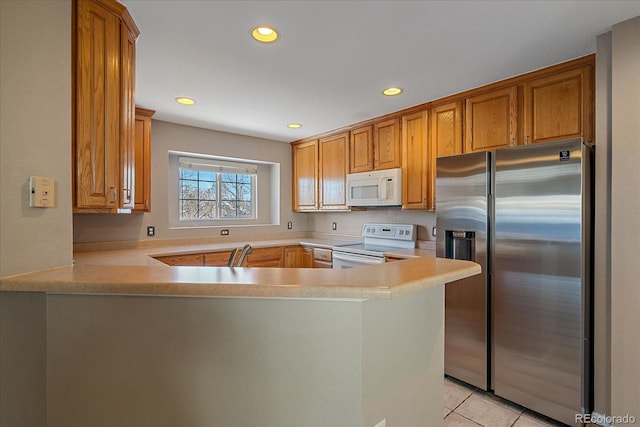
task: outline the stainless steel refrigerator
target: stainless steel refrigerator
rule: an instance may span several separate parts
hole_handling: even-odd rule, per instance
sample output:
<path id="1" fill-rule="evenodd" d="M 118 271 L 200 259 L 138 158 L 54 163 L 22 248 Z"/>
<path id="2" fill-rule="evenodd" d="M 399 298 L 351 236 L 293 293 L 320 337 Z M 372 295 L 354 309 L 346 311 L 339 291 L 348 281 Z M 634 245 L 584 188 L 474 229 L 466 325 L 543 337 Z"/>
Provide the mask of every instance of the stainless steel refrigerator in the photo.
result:
<path id="1" fill-rule="evenodd" d="M 436 200 L 437 256 L 475 260 L 483 266 L 484 275 L 455 282 L 445 288 L 445 373 L 466 382 L 492 391 L 497 395 L 567 424 L 575 424 L 575 414 L 589 413 L 592 408 L 592 291 L 593 287 L 592 200 L 592 149 L 580 139 L 497 150 L 493 153 L 474 153 L 437 159 Z"/>

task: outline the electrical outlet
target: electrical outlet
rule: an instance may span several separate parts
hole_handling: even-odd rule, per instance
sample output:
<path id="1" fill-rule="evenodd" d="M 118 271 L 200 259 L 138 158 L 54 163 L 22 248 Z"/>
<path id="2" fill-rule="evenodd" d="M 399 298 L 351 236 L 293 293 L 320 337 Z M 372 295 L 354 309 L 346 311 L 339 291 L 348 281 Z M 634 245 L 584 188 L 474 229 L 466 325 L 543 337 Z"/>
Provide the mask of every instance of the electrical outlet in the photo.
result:
<path id="1" fill-rule="evenodd" d="M 333 231 L 337 230 L 337 222 L 332 222 L 332 230 L 335 230 Z"/>
<path id="2" fill-rule="evenodd" d="M 434 236 L 434 238 L 437 234 L 436 233 L 436 227 L 434 227 L 436 226 L 432 227 L 432 236 Z"/>
<path id="3" fill-rule="evenodd" d="M 225 235 L 229 235 L 229 229 L 221 229 L 220 231 L 220 235 L 227 236 Z"/>
<path id="4" fill-rule="evenodd" d="M 150 237 L 155 237 L 155 226 L 148 226 L 147 229 L 147 236 Z"/>
<path id="5" fill-rule="evenodd" d="M 289 221 L 287 224 L 287 229 L 292 229 L 292 221 Z"/>

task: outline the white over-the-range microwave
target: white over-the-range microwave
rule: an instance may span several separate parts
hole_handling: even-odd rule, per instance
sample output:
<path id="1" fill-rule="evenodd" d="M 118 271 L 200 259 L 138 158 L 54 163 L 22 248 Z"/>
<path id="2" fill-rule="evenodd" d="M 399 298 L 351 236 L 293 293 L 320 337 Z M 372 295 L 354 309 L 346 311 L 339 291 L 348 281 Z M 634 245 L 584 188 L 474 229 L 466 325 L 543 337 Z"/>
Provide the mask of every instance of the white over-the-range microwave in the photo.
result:
<path id="1" fill-rule="evenodd" d="M 402 203 L 402 170 L 399 168 L 365 172 L 348 174 L 346 179 L 347 191 L 347 206 L 400 206 Z"/>

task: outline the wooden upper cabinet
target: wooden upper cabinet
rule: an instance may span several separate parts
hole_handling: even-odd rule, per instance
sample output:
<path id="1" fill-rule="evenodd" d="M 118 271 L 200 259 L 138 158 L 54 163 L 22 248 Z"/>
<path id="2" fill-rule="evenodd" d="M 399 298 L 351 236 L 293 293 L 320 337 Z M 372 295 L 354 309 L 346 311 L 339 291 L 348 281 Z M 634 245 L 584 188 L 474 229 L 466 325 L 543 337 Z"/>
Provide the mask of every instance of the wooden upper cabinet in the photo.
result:
<path id="1" fill-rule="evenodd" d="M 134 209 L 135 203 L 135 140 L 135 59 L 137 34 L 129 30 L 126 23 L 120 23 L 121 31 L 121 107 L 122 115 L 120 129 L 120 174 L 122 181 L 120 186 L 121 198 L 120 207 L 124 209 Z"/>
<path id="2" fill-rule="evenodd" d="M 401 148 L 400 131 L 400 119 L 396 118 L 374 123 L 373 128 L 374 154 L 374 169 L 377 170 L 381 169 L 400 168 L 402 165 Z"/>
<path id="3" fill-rule="evenodd" d="M 593 105 L 593 88 L 592 67 L 589 65 L 529 81 L 524 84 L 524 144 L 540 143 L 569 138 L 582 137 L 587 141 L 592 141 Z"/>
<path id="4" fill-rule="evenodd" d="M 428 193 L 429 189 L 428 180 L 429 159 L 428 140 L 428 116 L 427 110 L 402 117 L 402 154 L 403 158 L 402 165 L 402 205 L 403 209 L 425 209 L 429 208 L 429 197 Z"/>
<path id="5" fill-rule="evenodd" d="M 349 132 L 344 132 L 339 134 L 320 139 L 319 144 L 319 179 L 320 195 L 319 206 L 321 210 L 347 209 L 346 202 L 346 176 L 349 170 Z"/>
<path id="6" fill-rule="evenodd" d="M 513 146 L 517 144 L 517 86 L 512 86 L 471 97 L 466 99 L 466 118 L 465 122 L 466 132 L 464 152 L 470 152 L 492 150 L 498 148 Z"/>
<path id="7" fill-rule="evenodd" d="M 373 171 L 374 154 L 373 137 L 373 126 L 365 126 L 360 128 L 352 130 L 350 136 L 349 159 L 350 157 L 349 170 L 350 173 Z"/>
<path id="8" fill-rule="evenodd" d="M 296 211 L 302 211 L 317 210 L 318 208 L 318 140 L 292 145 L 292 165 L 293 175 L 292 179 L 293 191 L 293 209 Z"/>
<path id="9" fill-rule="evenodd" d="M 73 166 L 74 212 L 98 212 L 111 213 L 133 208 L 134 154 L 134 95 L 135 73 L 135 44 L 139 31 L 124 6 L 115 0 L 75 0 L 73 6 L 76 15 L 73 48 L 74 89 L 73 132 Z"/>
<path id="10" fill-rule="evenodd" d="M 463 110 L 462 101 L 459 101 L 433 107 L 431 111 L 431 137 L 432 157 L 434 158 L 460 154 L 463 152 L 463 117 L 462 112 Z"/>
<path id="11" fill-rule="evenodd" d="M 463 151 L 463 106 L 462 101 L 457 101 L 433 107 L 431 111 L 431 118 L 430 161 L 429 171 L 430 197 L 430 209 L 435 209 L 436 191 L 436 176 L 437 158 L 447 156 L 461 154 Z"/>
<path id="12" fill-rule="evenodd" d="M 147 212 L 151 212 L 151 119 L 155 111 L 141 108 L 135 108 L 135 172 L 134 201 L 135 199 L 134 211 Z"/>

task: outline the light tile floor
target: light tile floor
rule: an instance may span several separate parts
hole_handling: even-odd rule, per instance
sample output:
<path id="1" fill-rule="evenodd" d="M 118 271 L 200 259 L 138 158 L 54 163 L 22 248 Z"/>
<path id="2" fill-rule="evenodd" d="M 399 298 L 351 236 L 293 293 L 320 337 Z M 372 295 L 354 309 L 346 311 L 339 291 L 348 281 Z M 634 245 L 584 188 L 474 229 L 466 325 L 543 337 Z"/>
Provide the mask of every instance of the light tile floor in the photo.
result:
<path id="1" fill-rule="evenodd" d="M 451 378 L 445 377 L 444 388 L 445 392 L 443 413 L 445 427 L 552 427 L 565 425 L 538 414 L 486 392 Z"/>

